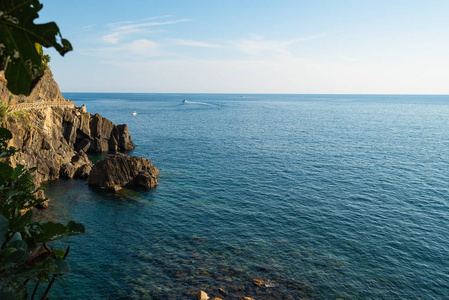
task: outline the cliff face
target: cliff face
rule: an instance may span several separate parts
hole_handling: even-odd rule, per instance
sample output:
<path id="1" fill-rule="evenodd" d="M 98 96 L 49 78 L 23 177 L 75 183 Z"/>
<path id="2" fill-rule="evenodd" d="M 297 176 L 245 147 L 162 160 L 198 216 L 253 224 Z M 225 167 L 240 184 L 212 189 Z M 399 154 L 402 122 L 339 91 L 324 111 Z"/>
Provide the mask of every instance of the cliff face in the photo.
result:
<path id="1" fill-rule="evenodd" d="M 93 115 L 85 112 L 82 108 L 60 107 L 46 107 L 48 108 L 26 110 L 7 115 L 0 120 L 0 126 L 7 128 L 12 132 L 14 138 L 10 141 L 10 145 L 15 147 L 20 151 L 9 159 L 9 163 L 14 166 L 21 164 L 28 168 L 37 167 L 34 180 L 37 185 L 43 182 L 63 178 L 86 178 L 90 173 L 92 165 L 85 152 L 129 151 L 135 147 L 130 137 L 128 127 L 124 125 L 115 125 L 110 121 L 97 114 Z M 4 105 L 14 105 L 20 103 L 29 103 L 55 101 L 64 101 L 58 87 L 48 69 L 29 97 L 11 95 L 6 88 L 6 82 L 0 76 L 0 99 Z"/>
<path id="2" fill-rule="evenodd" d="M 49 68 L 46 69 L 44 75 L 36 85 L 29 96 L 17 95 L 12 95 L 6 87 L 6 81 L 3 76 L 3 70 L 0 74 L 0 99 L 4 105 L 12 105 L 20 103 L 29 103 L 41 101 L 63 101 L 64 99 L 59 89 L 58 85 L 54 79 L 51 72 Z"/>

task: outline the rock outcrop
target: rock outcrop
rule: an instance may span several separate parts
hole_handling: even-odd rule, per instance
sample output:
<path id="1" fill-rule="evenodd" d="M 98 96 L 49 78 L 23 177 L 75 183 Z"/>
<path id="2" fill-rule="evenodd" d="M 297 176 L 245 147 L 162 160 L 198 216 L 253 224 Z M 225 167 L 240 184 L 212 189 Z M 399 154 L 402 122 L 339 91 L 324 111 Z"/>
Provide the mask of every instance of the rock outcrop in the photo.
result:
<path id="1" fill-rule="evenodd" d="M 13 137 L 9 144 L 19 150 L 14 156 L 8 158 L 8 162 L 13 166 L 20 164 L 28 168 L 36 168 L 33 181 L 38 186 L 43 182 L 53 180 L 60 178 L 85 178 L 93 166 L 84 151 L 77 151 L 67 143 L 64 137 L 63 122 L 63 116 L 74 109 L 58 108 L 47 108 L 39 110 L 31 110 L 17 116 L 9 116 L 1 122 L 1 126 L 11 130 Z"/>
<path id="2" fill-rule="evenodd" d="M 88 113 L 83 113 L 81 107 L 74 110 L 65 110 L 63 117 L 63 135 L 69 146 L 78 151 L 89 152 L 95 152 L 99 153 L 111 151 L 128 151 L 134 149 L 135 146 L 131 139 L 128 128 L 126 124 L 116 126 L 112 122 L 98 114 L 93 115 Z"/>
<path id="3" fill-rule="evenodd" d="M 90 172 L 93 166 L 85 153 L 91 152 L 128 151 L 135 147 L 130 137 L 127 125 L 115 125 L 110 121 L 97 114 L 93 115 L 85 112 L 85 108 L 57 107 L 45 107 L 47 108 L 25 110 L 7 114 L 0 118 L 0 126 L 8 129 L 13 133 L 13 138 L 9 144 L 20 151 L 7 161 L 13 166 L 20 164 L 28 168 L 36 167 L 34 182 L 38 187 L 42 182 L 65 178 L 86 178 Z M 55 101 L 64 101 L 58 87 L 51 74 L 50 70 L 46 70 L 44 75 L 28 97 L 11 95 L 6 88 L 6 82 L 0 73 L 0 102 L 5 106 L 23 103 L 29 103 Z M 37 196 L 43 197 L 43 193 Z"/>
<path id="4" fill-rule="evenodd" d="M 87 182 L 90 186 L 99 187 L 105 189 L 117 191 L 123 187 L 131 188 L 135 187 L 149 189 L 155 187 L 157 184 L 157 177 L 159 170 L 152 164 L 150 160 L 144 158 L 132 156 L 133 157 L 120 153 L 113 155 L 109 155 L 103 160 L 96 163 L 93 167 Z"/>

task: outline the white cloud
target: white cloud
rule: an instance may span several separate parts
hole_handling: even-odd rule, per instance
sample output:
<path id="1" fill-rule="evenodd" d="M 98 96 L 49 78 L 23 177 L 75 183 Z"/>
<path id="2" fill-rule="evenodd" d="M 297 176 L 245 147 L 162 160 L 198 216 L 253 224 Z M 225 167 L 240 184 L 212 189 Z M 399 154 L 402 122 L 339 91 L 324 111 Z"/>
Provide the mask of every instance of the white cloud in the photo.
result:
<path id="1" fill-rule="evenodd" d="M 214 48 L 218 48 L 222 47 L 222 45 L 199 41 L 188 40 L 182 39 L 167 39 L 169 45 L 173 45 L 192 46 L 197 47 Z"/>
<path id="2" fill-rule="evenodd" d="M 167 18 L 171 16 L 162 16 L 149 18 L 141 20 L 133 21 L 127 21 L 107 24 L 110 28 L 111 32 L 101 37 L 101 41 L 112 44 L 116 44 L 120 41 L 131 37 L 138 33 L 143 34 L 152 32 L 148 28 L 150 27 L 168 25 L 192 21 L 189 19 L 184 19 L 161 21 L 153 21 L 156 19 Z"/>
<path id="3" fill-rule="evenodd" d="M 95 26 L 95 25 L 90 24 L 92 25 L 87 25 L 80 28 L 81 30 L 81 31 L 85 32 L 89 32 L 93 30 Z"/>
<path id="4" fill-rule="evenodd" d="M 86 56 L 96 57 L 104 59 L 116 59 L 120 58 L 120 60 L 125 61 L 130 61 L 130 62 L 138 60 L 147 59 L 155 57 L 167 56 L 171 56 L 170 52 L 163 49 L 163 46 L 157 42 L 146 39 L 138 39 L 131 42 L 118 45 L 111 46 L 92 49 L 82 49 L 78 50 L 79 53 Z"/>
<path id="5" fill-rule="evenodd" d="M 122 48 L 123 50 L 127 51 L 132 54 L 144 56 L 148 55 L 151 51 L 153 54 L 155 49 L 156 50 L 159 46 L 157 43 L 149 40 L 143 39 L 139 39 L 141 40 L 136 40 Z"/>
<path id="6" fill-rule="evenodd" d="M 251 38 L 234 43 L 235 46 L 241 51 L 249 55 L 254 56 L 290 56 L 292 52 L 287 48 L 293 44 L 302 42 L 321 38 L 325 36 L 325 34 L 323 34 L 307 37 L 283 41 L 271 40 L 266 40 L 263 36 L 259 35 L 251 34 Z"/>

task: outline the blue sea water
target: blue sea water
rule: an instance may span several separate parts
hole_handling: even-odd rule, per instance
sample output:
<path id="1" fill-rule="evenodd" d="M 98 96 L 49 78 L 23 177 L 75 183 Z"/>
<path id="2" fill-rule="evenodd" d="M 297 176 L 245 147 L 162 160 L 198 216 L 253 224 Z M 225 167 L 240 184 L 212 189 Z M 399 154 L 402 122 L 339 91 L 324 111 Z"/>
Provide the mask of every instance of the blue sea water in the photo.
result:
<path id="1" fill-rule="evenodd" d="M 65 97 L 87 106 L 88 112 L 100 114 L 118 124 L 127 123 L 137 148 L 129 154 L 148 158 L 160 169 L 159 186 L 152 191 L 125 191 L 119 195 L 104 194 L 89 188 L 83 180 L 58 181 L 50 184 L 47 194 L 52 199 L 52 206 L 39 217 L 66 222 L 73 219 L 85 225 L 88 233 L 62 241 L 72 246 L 69 258 L 73 273 L 58 279 L 50 297 L 57 299 L 192 299 L 199 289 L 222 299 L 239 299 L 243 296 L 264 299 L 449 299 L 449 96 L 267 95 L 184 94 L 101 94 L 65 93 Z M 253 282 L 254 277 L 268 282 L 270 287 L 256 287 Z M 218 288 L 226 289 L 226 294 L 219 293 Z"/>

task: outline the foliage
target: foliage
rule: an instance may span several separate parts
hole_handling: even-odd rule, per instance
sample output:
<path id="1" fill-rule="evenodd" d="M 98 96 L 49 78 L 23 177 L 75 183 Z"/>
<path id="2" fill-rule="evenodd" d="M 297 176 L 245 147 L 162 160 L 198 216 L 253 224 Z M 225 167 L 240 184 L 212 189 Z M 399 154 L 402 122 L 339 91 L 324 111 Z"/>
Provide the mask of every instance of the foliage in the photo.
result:
<path id="1" fill-rule="evenodd" d="M 53 47 L 62 55 L 72 50 L 72 46 L 68 40 L 62 38 L 57 25 L 53 22 L 42 24 L 35 24 L 34 21 L 38 17 L 38 13 L 41 9 L 43 5 L 37 0 L 0 0 L 0 70 L 5 69 L 5 77 L 8 81 L 7 87 L 12 93 L 29 95 L 33 86 L 42 75 L 45 68 L 45 63 L 42 56 L 36 48 L 36 43 L 45 47 Z"/>
<path id="2" fill-rule="evenodd" d="M 0 162 L 0 299 L 23 299 L 27 297 L 27 285 L 33 282 L 37 285 L 41 281 L 49 281 L 51 275 L 56 276 L 67 274 L 71 271 L 68 263 L 62 258 L 67 252 L 59 250 L 49 249 L 46 243 L 67 236 L 85 233 L 84 226 L 71 221 L 66 225 L 51 222 L 43 223 L 32 221 L 33 208 L 37 205 L 42 203 L 46 199 L 36 199 L 34 195 L 37 191 L 32 180 L 32 170 L 28 170 L 20 165 L 14 168 L 3 162 Z M 12 138 L 11 132 L 4 128 L 0 128 L 0 157 L 9 157 L 15 153 L 16 149 L 7 146 L 7 142 Z"/>
<path id="3" fill-rule="evenodd" d="M 9 113 L 9 106 L 5 106 L 1 101 L 0 104 L 0 119 L 6 119 Z"/>
<path id="4" fill-rule="evenodd" d="M 35 44 L 36 50 L 39 55 L 40 55 L 41 59 L 43 62 L 41 67 L 43 72 L 44 71 L 48 68 L 48 65 L 50 61 L 51 60 L 49 55 L 44 53 L 42 45 L 38 44 Z"/>

